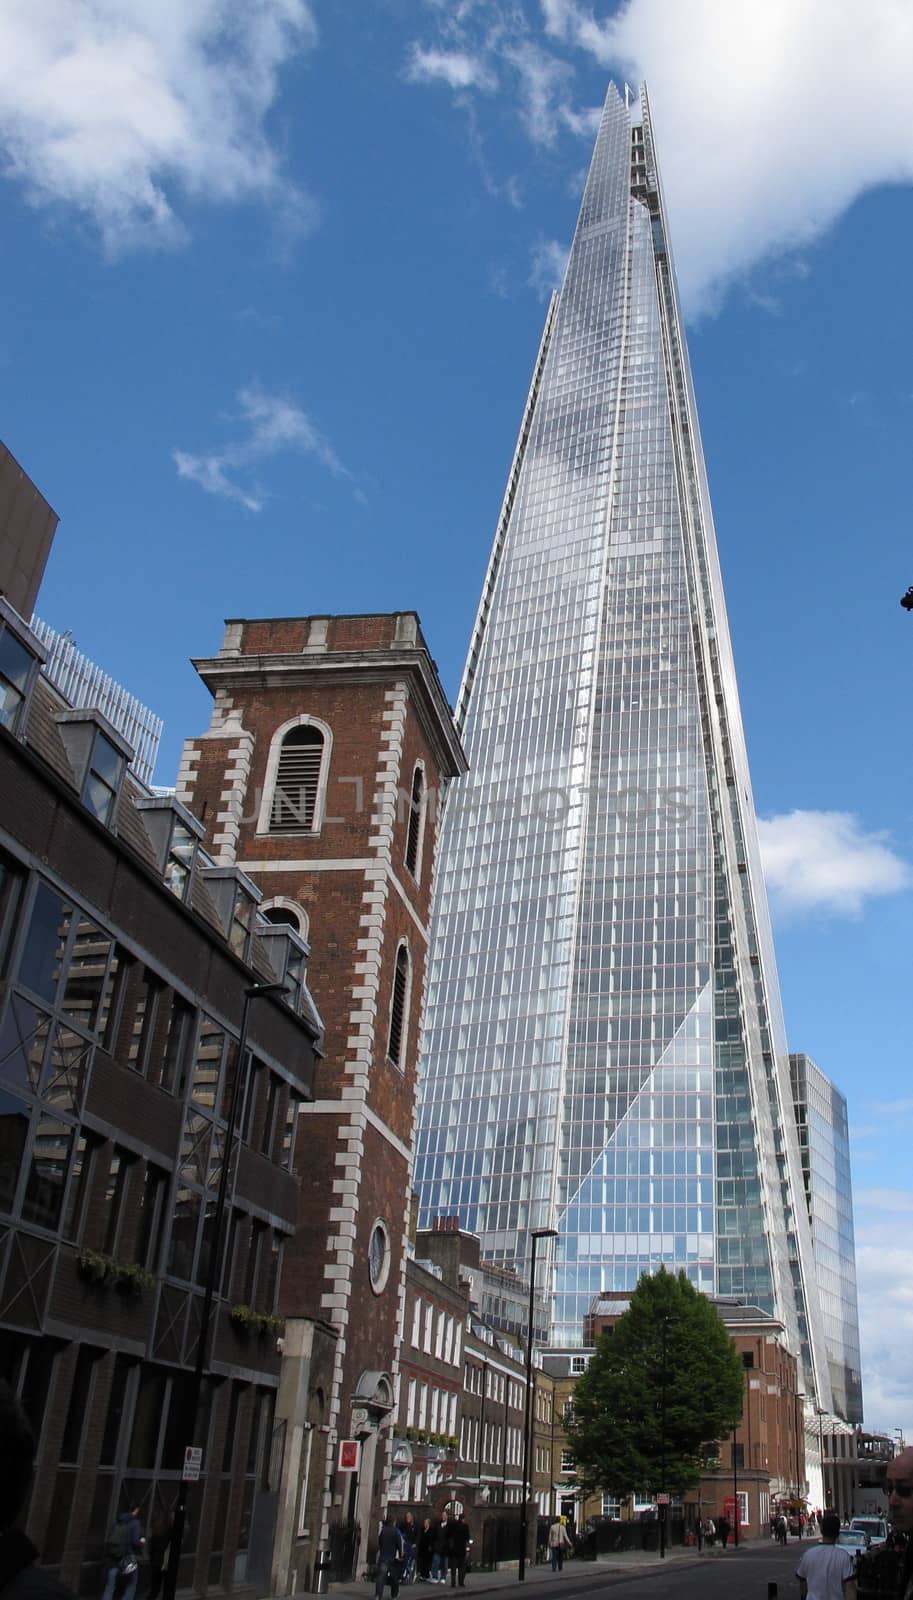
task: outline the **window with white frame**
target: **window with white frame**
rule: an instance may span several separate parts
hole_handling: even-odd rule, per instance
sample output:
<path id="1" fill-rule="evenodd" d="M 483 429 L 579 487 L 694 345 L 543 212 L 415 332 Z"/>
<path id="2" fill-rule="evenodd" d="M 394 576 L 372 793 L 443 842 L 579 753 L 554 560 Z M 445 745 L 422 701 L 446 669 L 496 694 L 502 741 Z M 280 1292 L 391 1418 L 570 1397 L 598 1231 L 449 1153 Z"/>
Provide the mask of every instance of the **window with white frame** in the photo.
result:
<path id="1" fill-rule="evenodd" d="M 417 1381 L 413 1378 L 408 1381 L 408 1395 L 406 1415 L 406 1423 L 410 1426 L 414 1424 L 415 1420 L 415 1410 Z"/>
<path id="2" fill-rule="evenodd" d="M 748 1496 L 748 1492 L 739 1490 L 737 1493 L 739 1504 L 739 1525 L 741 1529 L 747 1526 L 749 1517 Z"/>
<path id="3" fill-rule="evenodd" d="M 608 1518 L 615 1520 L 619 1520 L 621 1511 L 621 1500 L 608 1494 L 603 1494 L 601 1503 L 602 1507 L 601 1512 L 602 1516 Z"/>
<path id="4" fill-rule="evenodd" d="M 427 1415 L 428 1385 L 422 1381 L 419 1385 L 418 1418 L 417 1425 L 422 1428 L 426 1427 L 427 1423 Z"/>
<path id="5" fill-rule="evenodd" d="M 420 1343 L 422 1301 L 417 1295 L 413 1304 L 413 1316 L 411 1341 L 413 1348 L 418 1348 Z"/>
<path id="6" fill-rule="evenodd" d="M 270 748 L 258 827 L 260 833 L 283 834 L 318 833 L 322 824 L 332 736 L 328 727 L 315 718 L 303 714 L 275 730 Z"/>
<path id="7" fill-rule="evenodd" d="M 430 1302 L 425 1304 L 424 1332 L 423 1337 L 423 1350 L 430 1355 L 432 1347 L 432 1334 L 434 1310 L 433 1306 Z"/>
<path id="8" fill-rule="evenodd" d="M 438 1310 L 437 1317 L 435 1343 L 435 1357 L 441 1360 L 443 1356 L 444 1340 L 444 1336 L 446 1325 L 446 1313 L 442 1310 Z"/>
<path id="9" fill-rule="evenodd" d="M 571 1473 L 576 1471 L 576 1463 L 573 1451 L 566 1448 L 562 1448 L 561 1453 L 561 1471 L 564 1473 Z"/>
<path id="10" fill-rule="evenodd" d="M 394 1065 L 402 1069 L 405 1059 L 405 1043 L 408 1013 L 411 967 L 408 945 L 403 941 L 397 950 L 391 998 L 387 1056 Z"/>
<path id="11" fill-rule="evenodd" d="M 572 1374 L 577 1375 L 584 1373 L 587 1369 L 588 1363 L 588 1357 L 584 1356 L 573 1356 L 571 1359 L 571 1370 Z"/>

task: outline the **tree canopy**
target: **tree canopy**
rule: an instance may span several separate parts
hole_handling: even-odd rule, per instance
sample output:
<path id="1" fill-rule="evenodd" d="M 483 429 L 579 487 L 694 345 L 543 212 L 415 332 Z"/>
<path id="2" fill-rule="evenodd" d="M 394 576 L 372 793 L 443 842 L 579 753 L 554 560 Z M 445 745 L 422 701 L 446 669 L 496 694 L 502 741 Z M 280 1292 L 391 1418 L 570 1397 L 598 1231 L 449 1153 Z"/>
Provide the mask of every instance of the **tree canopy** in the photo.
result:
<path id="1" fill-rule="evenodd" d="M 602 1334 L 588 1368 L 576 1385 L 567 1437 L 576 1459 L 578 1481 L 584 1489 L 622 1496 L 639 1489 L 680 1494 L 697 1484 L 704 1456 L 703 1445 L 726 1436 L 742 1417 L 744 1366 L 715 1308 L 680 1272 L 677 1276 L 663 1270 L 641 1278 L 626 1310 L 612 1329 Z"/>

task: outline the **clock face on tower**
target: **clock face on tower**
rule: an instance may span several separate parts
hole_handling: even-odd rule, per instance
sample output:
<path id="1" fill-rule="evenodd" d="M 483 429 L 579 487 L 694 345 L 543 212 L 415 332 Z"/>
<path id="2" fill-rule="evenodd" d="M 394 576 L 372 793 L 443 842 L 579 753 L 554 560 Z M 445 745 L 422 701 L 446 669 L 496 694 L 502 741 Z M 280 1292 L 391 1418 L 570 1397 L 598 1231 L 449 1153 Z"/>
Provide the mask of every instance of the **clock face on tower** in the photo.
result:
<path id="1" fill-rule="evenodd" d="M 369 1275 L 371 1286 L 375 1293 L 380 1293 L 386 1284 L 390 1265 L 390 1252 L 389 1241 L 386 1225 L 379 1219 L 372 1229 L 369 1244 L 368 1257 Z"/>

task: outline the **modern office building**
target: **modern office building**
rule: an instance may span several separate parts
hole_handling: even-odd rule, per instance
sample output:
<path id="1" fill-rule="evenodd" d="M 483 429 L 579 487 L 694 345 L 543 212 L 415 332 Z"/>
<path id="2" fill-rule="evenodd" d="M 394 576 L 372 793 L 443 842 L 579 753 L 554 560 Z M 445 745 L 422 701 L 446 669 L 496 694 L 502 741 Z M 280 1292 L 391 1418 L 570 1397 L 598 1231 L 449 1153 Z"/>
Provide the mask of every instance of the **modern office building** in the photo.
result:
<path id="1" fill-rule="evenodd" d="M 830 1374 L 833 1415 L 845 1422 L 863 1422 L 860 1349 L 847 1100 L 809 1056 L 799 1053 L 790 1055 L 791 1082 L 822 1321 L 826 1356 Z"/>
<path id="2" fill-rule="evenodd" d="M 443 1211 L 480 1236 L 484 1256 L 523 1270 L 532 1229 L 559 1228 L 553 1263 L 556 1343 L 576 1344 L 593 1294 L 630 1287 L 663 1262 L 709 1293 L 744 1298 L 784 1323 L 789 1344 L 802 1354 L 804 1392 L 829 1405 L 828 1372 L 816 1305 L 814 1264 L 791 1101 L 788 1055 L 727 620 L 699 432 L 646 97 L 635 107 L 609 88 L 563 286 L 548 312 L 469 651 L 457 712 L 471 774 L 447 799 L 438 863 L 423 1051 L 417 1174 L 422 1227 Z"/>
<path id="3" fill-rule="evenodd" d="M 118 682 L 78 649 L 70 633 L 57 631 L 34 615 L 30 625 L 47 652 L 44 664 L 45 675 L 58 687 L 71 706 L 78 707 L 97 707 L 130 745 L 133 752 L 131 763 L 134 773 L 143 783 L 151 783 L 163 728 L 162 720 Z"/>

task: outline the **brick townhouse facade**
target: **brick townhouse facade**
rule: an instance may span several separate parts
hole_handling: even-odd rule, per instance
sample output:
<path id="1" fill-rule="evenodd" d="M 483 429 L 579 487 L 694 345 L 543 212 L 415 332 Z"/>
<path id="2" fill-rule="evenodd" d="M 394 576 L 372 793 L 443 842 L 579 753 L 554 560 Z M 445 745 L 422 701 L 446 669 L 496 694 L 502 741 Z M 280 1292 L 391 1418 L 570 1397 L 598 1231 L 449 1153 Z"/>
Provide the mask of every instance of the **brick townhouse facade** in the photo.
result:
<path id="1" fill-rule="evenodd" d="M 340 1574 L 363 1558 L 381 1513 L 390 1466 L 385 1425 L 392 1419 L 398 1380 L 398 1331 L 402 1325 L 418 1037 L 425 973 L 437 817 L 442 789 L 465 771 L 465 761 L 435 668 L 414 612 L 229 621 L 219 653 L 193 663 L 214 697 L 211 725 L 184 746 L 176 794 L 203 823 L 207 845 L 219 862 L 240 868 L 262 891 L 265 916 L 313 935 L 307 975 L 326 1031 L 314 1098 L 300 1124 L 295 1169 L 299 1190 L 295 1243 L 285 1257 L 280 1302 L 288 1327 L 281 1409 L 286 1431 L 286 1463 L 281 1490 L 287 1535 L 276 1551 L 274 1592 L 311 1580 L 317 1554 L 331 1547 Z M 316 1385 L 310 1367 L 309 1326 L 327 1323 L 336 1333 L 330 1382 Z M 358 1471 L 339 1471 L 338 1442 L 351 1438 L 361 1445 Z M 320 1446 L 309 1453 L 305 1434 L 316 1428 Z"/>

